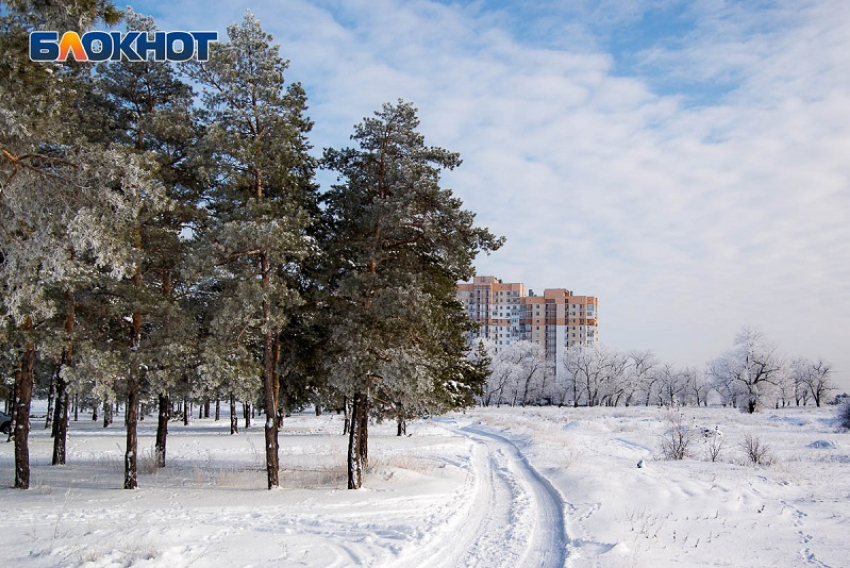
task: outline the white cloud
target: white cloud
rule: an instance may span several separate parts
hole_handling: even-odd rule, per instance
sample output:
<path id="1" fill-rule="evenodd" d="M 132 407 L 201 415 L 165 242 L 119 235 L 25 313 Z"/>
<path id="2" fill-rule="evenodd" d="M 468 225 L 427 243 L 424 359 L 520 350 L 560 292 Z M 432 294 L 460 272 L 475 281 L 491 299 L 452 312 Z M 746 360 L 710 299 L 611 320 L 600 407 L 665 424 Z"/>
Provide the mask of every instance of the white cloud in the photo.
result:
<path id="1" fill-rule="evenodd" d="M 625 26 L 664 6 L 631 0 L 611 1 L 602 12 L 586 4 L 517 24 L 510 16 L 533 11 L 523 3 L 492 12 L 484 2 L 462 6 L 425 1 L 303 2 L 251 2 L 251 8 L 292 61 L 290 78 L 305 82 L 316 126 L 313 141 L 318 147 L 347 145 L 352 125 L 384 103 L 401 97 L 418 103 L 426 141 L 461 153 L 465 165 L 445 178 L 485 225 L 509 238 L 503 250 L 479 260 L 479 272 L 600 296 L 603 338 L 622 348 L 653 348 L 676 363 L 698 364 L 727 347 L 742 324 L 757 324 L 790 352 L 833 359 L 838 370 L 850 370 L 847 287 L 850 276 L 850 122 L 850 6 L 839 0 L 795 2 L 770 6 L 717 0 L 684 4 L 693 27 L 683 37 L 640 52 L 631 78 L 604 49 L 604 25 Z M 244 2 L 208 3 L 201 13 L 169 2 L 168 25 L 194 28 L 224 25 L 244 14 Z M 572 30 L 569 39 L 556 37 L 561 30 Z M 690 94 L 704 92 L 693 105 Z"/>

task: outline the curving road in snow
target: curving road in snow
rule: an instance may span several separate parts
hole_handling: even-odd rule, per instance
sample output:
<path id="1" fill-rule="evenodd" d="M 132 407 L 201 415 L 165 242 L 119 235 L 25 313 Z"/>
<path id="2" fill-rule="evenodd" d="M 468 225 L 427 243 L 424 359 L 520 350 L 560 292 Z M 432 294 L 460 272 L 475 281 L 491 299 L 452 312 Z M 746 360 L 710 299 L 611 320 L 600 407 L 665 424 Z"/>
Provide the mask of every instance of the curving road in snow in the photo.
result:
<path id="1" fill-rule="evenodd" d="M 563 499 L 548 481 L 532 468 L 517 446 L 506 437 L 477 425 L 460 426 L 449 420 L 442 423 L 454 433 L 464 436 L 471 444 L 470 470 L 463 492 L 464 503 L 432 540 L 418 548 L 413 564 L 437 568 L 482 567 L 486 568 L 528 566 L 547 568 L 561 568 L 566 565 L 567 547 Z"/>

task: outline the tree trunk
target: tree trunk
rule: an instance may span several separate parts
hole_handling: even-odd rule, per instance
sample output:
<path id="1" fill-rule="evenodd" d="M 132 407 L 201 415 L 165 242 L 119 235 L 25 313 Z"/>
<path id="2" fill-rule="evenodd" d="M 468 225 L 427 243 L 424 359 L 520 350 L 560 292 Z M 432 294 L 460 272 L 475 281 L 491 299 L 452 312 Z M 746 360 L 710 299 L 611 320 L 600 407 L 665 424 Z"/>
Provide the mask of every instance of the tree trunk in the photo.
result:
<path id="1" fill-rule="evenodd" d="M 170 416 L 171 402 L 167 393 L 160 393 L 158 397 L 158 417 L 155 446 L 155 459 L 156 467 L 160 468 L 165 467 L 166 463 L 167 436 L 168 432 L 168 423 Z"/>
<path id="2" fill-rule="evenodd" d="M 30 411 L 33 387 L 33 367 L 35 356 L 35 351 L 33 343 L 27 343 L 19 361 L 15 373 L 15 384 L 16 390 L 14 436 L 15 452 L 15 488 L 22 489 L 28 489 L 30 484 L 30 471 L 28 438 L 30 430 Z M 31 327 L 31 323 L 29 322 L 27 327 Z"/>
<path id="3" fill-rule="evenodd" d="M 79 394 L 75 394 L 74 399 L 73 409 L 74 415 L 74 421 L 77 422 L 79 418 Z"/>
<path id="4" fill-rule="evenodd" d="M 362 487 L 362 480 L 366 466 L 366 458 L 367 450 L 364 446 L 366 435 L 365 429 L 368 423 L 368 411 L 366 396 L 362 393 L 356 392 L 353 397 L 350 428 L 349 433 L 348 462 L 348 489 L 358 489 Z M 363 420 L 364 415 L 367 419 Z"/>
<path id="5" fill-rule="evenodd" d="M 16 410 L 18 375 L 16 365 L 16 370 L 13 379 L 13 383 L 9 395 L 9 399 L 7 402 L 7 413 L 11 418 L 9 434 L 7 439 L 7 443 L 11 441 L 14 435 L 15 429 L 17 411 Z"/>
<path id="6" fill-rule="evenodd" d="M 60 364 L 50 383 L 48 392 L 47 407 L 44 429 L 51 429 L 53 422 L 53 409 L 56 392 L 56 382 L 58 379 L 58 375 L 61 369 L 61 364 Z"/>
<path id="7" fill-rule="evenodd" d="M 5 402 L 5 413 L 14 419 L 15 410 L 15 402 L 14 402 L 16 398 L 15 393 L 15 385 L 13 384 L 8 396 Z"/>
<path id="8" fill-rule="evenodd" d="M 366 393 L 362 394 L 361 401 L 362 410 L 359 415 L 358 420 L 360 421 L 358 434 L 360 438 L 360 444 L 359 442 L 361 460 L 364 471 L 368 466 L 368 431 L 369 409 L 369 393 L 367 389 Z"/>
<path id="9" fill-rule="evenodd" d="M 126 429 L 127 433 L 126 440 L 124 489 L 134 489 L 138 487 L 137 478 L 137 434 L 139 399 L 139 379 L 138 374 L 135 370 L 131 370 L 128 382 L 128 399 L 126 409 Z"/>
<path id="10" fill-rule="evenodd" d="M 243 414 L 245 426 L 246 429 L 250 427 L 251 423 L 252 411 L 250 402 L 243 402 Z"/>
<path id="11" fill-rule="evenodd" d="M 279 443 L 278 438 L 279 420 L 277 414 L 277 404 L 276 391 L 274 383 L 275 376 L 274 369 L 275 365 L 274 356 L 274 339 L 271 332 L 265 332 L 264 337 L 264 405 L 266 414 L 265 427 L 266 465 L 269 490 L 279 486 Z M 265 300 L 263 307 L 264 314 L 268 315 L 269 305 Z"/>
<path id="12" fill-rule="evenodd" d="M 220 399 L 217 394 L 217 396 L 215 406 L 215 421 L 219 421 L 220 419 Z"/>
<path id="13" fill-rule="evenodd" d="M 53 446 L 52 465 L 66 465 L 66 455 L 67 437 L 69 413 L 69 394 L 67 388 L 67 384 L 57 373 L 56 384 L 56 396 L 54 416 L 52 435 L 53 435 Z"/>
<path id="14" fill-rule="evenodd" d="M 113 407 L 111 403 L 107 401 L 103 401 L 103 427 L 106 428 L 113 423 Z"/>
<path id="15" fill-rule="evenodd" d="M 344 428 L 343 435 L 347 435 L 350 431 L 351 419 L 351 404 L 349 399 L 346 395 L 344 398 L 344 404 L 343 408 L 344 414 Z"/>
<path id="16" fill-rule="evenodd" d="M 231 392 L 229 400 L 230 414 L 230 434 L 232 435 L 238 433 L 238 418 L 236 412 L 236 403 L 235 394 Z"/>
<path id="17" fill-rule="evenodd" d="M 184 426 L 188 426 L 190 421 L 191 408 L 189 402 L 184 395 L 183 404 L 183 422 Z"/>
<path id="18" fill-rule="evenodd" d="M 406 422 L 403 404 L 399 403 L 397 405 L 397 436 L 406 436 Z"/>

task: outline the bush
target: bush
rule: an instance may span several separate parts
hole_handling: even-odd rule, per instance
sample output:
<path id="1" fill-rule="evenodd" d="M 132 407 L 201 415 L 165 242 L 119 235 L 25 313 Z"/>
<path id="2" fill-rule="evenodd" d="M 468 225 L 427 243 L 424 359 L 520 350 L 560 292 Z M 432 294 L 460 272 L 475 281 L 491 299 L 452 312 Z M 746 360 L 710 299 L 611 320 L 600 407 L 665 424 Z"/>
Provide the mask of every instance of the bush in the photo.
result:
<path id="1" fill-rule="evenodd" d="M 685 423 L 684 416 L 680 414 L 670 414 L 667 418 L 667 429 L 662 437 L 661 446 L 663 456 L 667 460 L 681 460 L 689 455 L 689 446 L 693 440 L 695 435 L 695 431 Z"/>
<path id="2" fill-rule="evenodd" d="M 840 427 L 850 431 L 850 402 L 840 405 L 838 412 L 838 418 Z"/>
<path id="3" fill-rule="evenodd" d="M 757 465 L 770 466 L 774 461 L 772 453 L 768 445 L 764 443 L 757 437 L 750 434 L 746 434 L 741 446 L 745 454 L 751 465 Z"/>
<path id="4" fill-rule="evenodd" d="M 714 435 L 710 435 L 706 437 L 706 448 L 708 456 L 711 462 L 716 462 L 720 460 L 720 455 L 723 449 L 723 438 L 716 434 Z"/>

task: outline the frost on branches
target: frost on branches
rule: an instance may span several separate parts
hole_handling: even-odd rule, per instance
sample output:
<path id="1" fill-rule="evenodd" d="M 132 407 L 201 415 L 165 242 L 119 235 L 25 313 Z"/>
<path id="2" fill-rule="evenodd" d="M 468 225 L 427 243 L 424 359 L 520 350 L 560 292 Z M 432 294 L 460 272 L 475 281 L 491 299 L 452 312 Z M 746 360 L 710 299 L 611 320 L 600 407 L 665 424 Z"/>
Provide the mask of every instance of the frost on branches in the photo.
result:
<path id="1" fill-rule="evenodd" d="M 331 263 L 328 272 L 329 305 L 332 313 L 332 343 L 338 354 L 328 358 L 335 386 L 351 400 L 352 410 L 348 456 L 349 489 L 360 488 L 368 457 L 368 419 L 370 412 L 390 408 L 403 433 L 406 413 L 451 400 L 450 392 L 463 382 L 472 368 L 466 363 L 463 333 L 471 326 L 454 297 L 456 283 L 473 275 L 472 262 L 477 252 L 495 250 L 502 243 L 485 229 L 473 226 L 474 214 L 463 209 L 461 201 L 440 185 L 440 171 L 461 165 L 457 154 L 425 145 L 414 106 L 401 101 L 387 105 L 357 126 L 352 137 L 358 147 L 325 150 L 324 166 L 338 174 L 338 181 L 324 197 L 327 208 L 327 235 L 324 245 Z"/>

